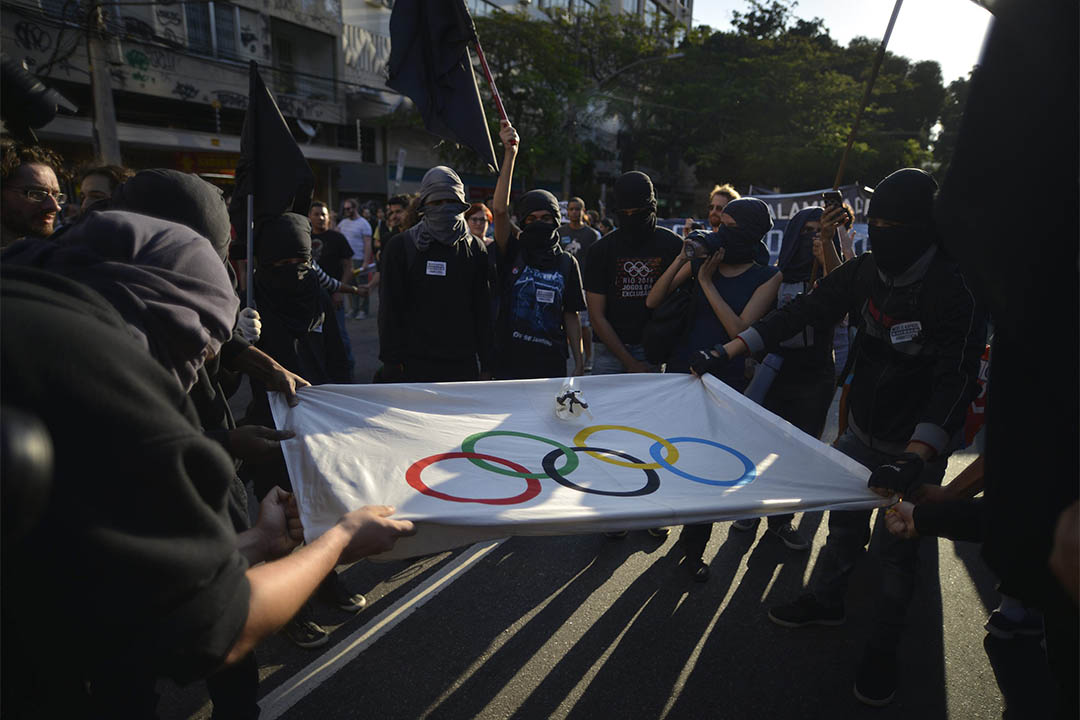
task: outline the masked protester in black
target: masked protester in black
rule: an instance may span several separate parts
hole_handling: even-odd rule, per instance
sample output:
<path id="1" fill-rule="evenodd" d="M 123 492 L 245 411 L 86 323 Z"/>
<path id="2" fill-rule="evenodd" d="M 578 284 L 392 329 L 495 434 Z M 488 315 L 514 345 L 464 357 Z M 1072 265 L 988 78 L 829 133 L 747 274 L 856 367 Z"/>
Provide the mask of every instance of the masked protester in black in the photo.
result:
<path id="1" fill-rule="evenodd" d="M 776 268 L 758 262 L 763 251 L 767 262 L 768 253 L 761 239 L 773 227 L 768 208 L 761 200 L 746 198 L 730 202 L 721 215 L 721 225 L 718 231 L 700 236 L 700 247 L 695 247 L 695 257 L 688 259 L 686 249 L 670 264 L 649 294 L 646 304 L 655 308 L 675 289 L 692 279 L 690 288 L 694 296 L 687 328 L 666 360 L 668 372 L 689 372 L 692 351 L 725 342 L 761 317 L 774 306 L 781 280 Z M 731 363 L 719 377 L 730 386 L 741 392 L 748 385 L 744 363 Z M 688 249 L 695 243 L 692 239 L 686 243 Z M 729 207 L 735 214 L 728 213 Z"/>
<path id="2" fill-rule="evenodd" d="M 230 526 L 225 500 L 234 468 L 223 448 L 203 435 L 187 394 L 203 361 L 218 352 L 231 333 L 238 302 L 221 261 L 207 242 L 187 227 L 132 213 L 96 212 L 73 228 L 63 244 L 42 241 L 10 248 L 0 264 L 4 342 L 0 347 L 4 404 L 37 416 L 47 429 L 55 451 L 49 503 L 37 523 L 3 548 L 3 706 L 10 717 L 155 717 L 152 678 L 169 676 L 184 684 L 244 658 L 258 640 L 279 628 L 313 589 L 324 568 L 355 560 L 343 537 L 324 555 L 317 546 L 299 549 L 285 564 L 272 561 L 293 550 L 301 538 L 285 531 L 291 516 L 283 503 L 264 504 L 262 510 L 276 509 L 275 533 L 236 534 Z M 70 587 L 91 588 L 78 613 L 70 613 Z M 256 573 L 248 565 L 267 560 Z M 338 528 L 357 527 L 351 520 Z"/>
<path id="3" fill-rule="evenodd" d="M 460 177 L 449 167 L 438 166 L 428 171 L 422 180 L 420 194 L 421 222 L 391 239 L 383 252 L 379 317 L 381 380 L 388 382 L 426 382 L 465 381 L 491 377 L 492 330 L 488 259 L 485 246 L 468 232 L 463 213 L 468 209 Z"/>
<path id="4" fill-rule="evenodd" d="M 597 241 L 588 251 L 584 281 L 591 325 L 600 344 L 595 350 L 592 374 L 605 374 L 627 372 L 655 372 L 658 368 L 646 361 L 642 341 L 642 330 L 651 313 L 644 302 L 655 282 L 680 252 L 681 242 L 677 235 L 656 225 L 656 201 L 651 180 L 644 173 L 633 171 L 622 175 L 615 183 L 616 230 Z"/>
<path id="5" fill-rule="evenodd" d="M 807 326 L 832 325 L 848 312 L 859 333 L 849 356 L 853 376 L 848 405 L 848 427 L 834 447 L 872 470 L 868 484 L 872 490 L 886 496 L 896 493 L 917 498 L 920 484 L 940 484 L 950 452 L 958 446 L 968 405 L 977 392 L 978 361 L 986 345 L 985 321 L 956 264 L 938 246 L 932 213 L 936 183 L 925 171 L 903 168 L 883 180 L 876 189 L 868 210 L 872 251 L 837 267 L 810 292 L 773 312 L 731 341 L 707 354 L 694 367 L 699 374 L 720 368 L 728 359 L 748 352 L 776 351 L 781 343 Z M 861 661 L 854 688 L 856 696 L 869 705 L 890 703 L 896 688 L 896 653 L 916 572 L 918 539 L 902 539 L 884 533 L 877 539 L 882 568 L 876 619 Z M 768 617 L 781 626 L 798 627 L 814 624 L 837 624 L 844 619 L 843 601 L 850 575 L 870 538 L 870 511 L 831 511 L 828 536 L 809 593 L 790 604 L 771 608 Z"/>
<path id="6" fill-rule="evenodd" d="M 495 376 L 500 379 L 565 377 L 570 347 L 575 361 L 574 375 L 583 374 L 579 312 L 586 307 L 577 263 L 574 257 L 561 249 L 558 232 L 559 203 L 549 191 L 530 190 L 518 200 L 516 213 L 522 223 L 520 231 L 513 231 L 505 212 L 513 165 L 512 161 L 504 165 L 495 191 L 502 201 L 492 204 L 499 209 L 499 218 L 495 225 L 495 244 L 498 254 L 497 272 L 499 295 L 499 314 L 496 326 Z"/>
<path id="7" fill-rule="evenodd" d="M 693 350 L 724 342 L 757 320 L 775 305 L 781 276 L 776 268 L 757 262 L 765 248 L 761 239 L 773 227 L 768 208 L 762 201 L 754 199 L 739 199 L 729 203 L 720 217 L 722 223 L 718 231 L 689 238 L 684 244 L 684 249 L 669 265 L 649 293 L 645 304 L 656 308 L 677 288 L 686 284 L 691 294 L 687 326 L 668 357 L 665 371 L 688 373 Z M 683 527 L 680 540 L 687 557 L 686 567 L 696 582 L 707 582 L 709 571 L 702 558 L 711 534 L 712 522 Z M 731 387 L 741 392 L 747 385 L 745 363 L 732 363 L 716 375 Z"/>
<path id="8" fill-rule="evenodd" d="M 168 169 L 141 170 L 115 189 L 111 198 L 98 204 L 95 209 L 111 208 L 176 222 L 192 229 L 208 240 L 223 263 L 235 289 L 235 277 L 227 257 L 231 234 L 231 224 L 221 190 L 195 175 Z M 246 448 L 257 448 L 260 455 L 274 453 L 277 441 L 292 434 L 260 426 L 237 427 L 227 399 L 238 389 L 241 375 L 238 371 L 252 357 L 260 364 L 274 362 L 251 347 L 241 332 L 238 321 L 229 340 L 199 368 L 196 380 L 189 393 L 205 433 L 220 443 L 234 457 L 234 465 L 238 471 Z M 254 717 L 257 713 L 258 670 L 255 657 L 252 653 L 242 662 L 210 677 L 207 682 L 216 717 Z M 235 474 L 228 493 L 228 510 L 235 531 L 239 533 L 250 528 L 247 488 Z M 111 691 L 116 697 L 137 698 L 131 677 L 108 679 L 119 685 Z M 252 309 L 240 311 L 257 317 Z"/>
<path id="9" fill-rule="evenodd" d="M 263 328 L 258 347 L 292 371 L 308 379 L 314 384 L 350 382 L 350 375 L 342 341 L 335 322 L 326 322 L 327 317 L 333 320 L 333 308 L 328 295 L 320 286 L 311 268 L 311 227 L 307 217 L 293 213 L 286 213 L 259 223 L 256 237 L 256 269 L 254 275 L 254 296 L 263 320 Z M 248 420 L 272 427 L 273 421 L 261 382 L 253 381 L 253 404 L 248 410 Z"/>
<path id="10" fill-rule="evenodd" d="M 783 363 L 764 399 L 763 406 L 818 440 L 824 430 L 830 406 L 835 393 L 833 350 L 833 325 L 806 327 L 782 343 L 776 354 Z M 814 262 L 813 245 L 819 233 L 822 207 L 804 208 L 790 219 L 784 232 L 777 266 L 783 277 L 778 296 L 778 305 L 782 307 L 799 295 L 809 291 Z M 799 550 L 807 549 L 809 544 L 792 525 L 794 514 L 768 516 L 768 529 L 789 548 Z M 760 521 L 756 518 L 733 522 L 733 530 L 756 530 Z M 820 266 L 816 279 L 821 277 L 822 270 Z"/>
<path id="11" fill-rule="evenodd" d="M 219 446 L 198 437 L 188 419 L 191 409 L 183 395 L 192 389 L 205 358 L 215 357 L 231 334 L 237 303 L 223 266 L 206 241 L 188 228 L 133 213 L 95 211 L 64 233 L 63 243 L 47 241 L 12 246 L 4 257 L 4 305 L 21 314 L 18 323 L 5 315 L 5 343 L 26 333 L 20 322 L 46 318 L 57 345 L 47 345 L 50 358 L 66 345 L 80 349 L 78 365 L 94 379 L 88 383 L 66 370 L 57 375 L 49 358 L 4 363 L 5 403 L 29 397 L 50 427 L 57 454 L 55 492 L 45 524 L 55 523 L 51 540 L 20 554 L 24 561 L 62 551 L 68 571 L 57 577 L 50 562 L 41 568 L 4 564 L 7 588 L 35 588 L 27 606 L 17 593 L 5 594 L 5 651 L 18 645 L 20 632 L 8 632 L 10 618 L 35 629 L 32 647 L 54 648 L 55 643 L 39 635 L 46 625 L 64 636 L 71 657 L 97 657 L 83 670 L 92 681 L 88 703 L 100 717 L 154 717 L 157 697 L 154 687 L 163 652 L 196 655 L 179 643 L 161 642 L 160 627 L 197 643 L 205 627 L 220 621 L 227 644 L 247 610 L 239 557 L 218 568 L 206 563 L 223 562 L 237 550 L 224 513 L 230 469 Z M 77 630 L 65 630 L 43 598 L 65 596 L 63 590 L 46 585 L 53 580 L 16 581 L 24 571 L 78 585 L 102 583 Z M 205 585 L 208 577 L 227 585 L 227 593 L 210 605 L 195 629 L 182 623 L 199 604 L 173 614 L 159 605 L 181 586 L 185 604 L 193 601 L 190 588 Z M 47 707 L 81 702 L 73 695 L 38 696 L 29 700 Z M 80 670 L 69 661 L 62 670 L 51 653 L 47 662 L 50 681 Z M 164 462 L 171 448 L 187 447 L 189 464 Z M 4 665 L 34 667 L 33 651 Z M 146 527 L 160 528 L 169 541 L 148 539 Z M 197 464 L 197 493 L 185 482 Z M 216 669 L 219 659 L 205 663 L 197 676 Z M 148 646 L 130 656 L 125 649 L 145 642 Z M 252 678 L 250 705 L 255 708 L 256 674 Z M 5 673 L 5 693 L 18 687 Z M 127 387 L 127 393 L 110 395 L 106 388 Z M 174 562 L 181 551 L 191 556 L 178 565 Z M 116 441 L 97 436 L 95 425 Z M 189 560 L 201 556 L 202 571 Z M 80 520 L 60 522 L 71 512 Z M 74 716 L 44 712 L 37 716 Z M 198 525 L 200 535 L 186 535 Z"/>

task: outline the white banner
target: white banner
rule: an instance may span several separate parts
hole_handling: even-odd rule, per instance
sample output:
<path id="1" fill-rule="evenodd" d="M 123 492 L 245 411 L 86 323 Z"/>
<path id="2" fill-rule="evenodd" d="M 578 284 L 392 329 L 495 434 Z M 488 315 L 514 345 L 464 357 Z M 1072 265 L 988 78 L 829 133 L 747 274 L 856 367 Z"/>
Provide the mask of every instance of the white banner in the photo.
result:
<path id="1" fill-rule="evenodd" d="M 370 504 L 395 505 L 396 516 L 417 523 L 418 535 L 400 541 L 387 559 L 422 555 L 486 539 L 516 535 L 558 535 L 688 524 L 799 511 L 868 508 L 885 502 L 866 488 L 869 470 L 775 416 L 710 376 L 703 381 L 686 374 L 625 374 L 574 378 L 589 411 L 569 420 L 556 417 L 555 404 L 565 379 L 464 383 L 318 386 L 301 390 L 299 406 L 290 409 L 278 392 L 270 395 L 277 427 L 296 431 L 297 438 L 281 443 L 308 540 L 322 534 L 349 510 Z"/>

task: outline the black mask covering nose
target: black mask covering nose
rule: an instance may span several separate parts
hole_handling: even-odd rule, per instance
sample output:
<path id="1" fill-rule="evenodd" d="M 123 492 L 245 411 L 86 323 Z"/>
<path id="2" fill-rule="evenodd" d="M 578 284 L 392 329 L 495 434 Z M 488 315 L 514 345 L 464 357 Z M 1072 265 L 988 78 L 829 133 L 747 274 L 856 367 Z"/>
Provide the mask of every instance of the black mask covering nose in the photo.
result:
<path id="1" fill-rule="evenodd" d="M 927 172 L 913 168 L 906 168 L 894 172 L 879 183 L 871 200 L 867 215 L 869 219 L 887 220 L 899 224 L 892 227 L 869 225 L 868 234 L 876 266 L 887 276 L 896 277 L 913 265 L 934 243 L 936 236 L 933 217 L 933 205 L 937 184 Z"/>
<path id="2" fill-rule="evenodd" d="M 656 200 L 653 185 L 647 174 L 637 171 L 633 171 L 624 174 L 617 179 L 614 187 L 616 203 L 616 219 L 618 228 L 634 241 L 641 241 L 651 236 L 656 226 Z M 643 209 L 638 212 L 628 215 L 618 211 L 629 209 Z"/>

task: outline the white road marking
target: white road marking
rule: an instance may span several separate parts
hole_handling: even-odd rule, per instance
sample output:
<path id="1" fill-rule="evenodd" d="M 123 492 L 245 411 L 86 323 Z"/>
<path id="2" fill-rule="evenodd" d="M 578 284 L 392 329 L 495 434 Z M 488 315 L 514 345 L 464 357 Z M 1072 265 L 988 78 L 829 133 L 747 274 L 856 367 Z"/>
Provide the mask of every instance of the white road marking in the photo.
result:
<path id="1" fill-rule="evenodd" d="M 489 552 L 504 542 L 505 538 L 474 545 L 369 623 L 326 651 L 311 663 L 272 691 L 260 703 L 262 720 L 275 720 L 340 670 L 402 621 L 414 611 L 462 576 L 467 569 Z"/>

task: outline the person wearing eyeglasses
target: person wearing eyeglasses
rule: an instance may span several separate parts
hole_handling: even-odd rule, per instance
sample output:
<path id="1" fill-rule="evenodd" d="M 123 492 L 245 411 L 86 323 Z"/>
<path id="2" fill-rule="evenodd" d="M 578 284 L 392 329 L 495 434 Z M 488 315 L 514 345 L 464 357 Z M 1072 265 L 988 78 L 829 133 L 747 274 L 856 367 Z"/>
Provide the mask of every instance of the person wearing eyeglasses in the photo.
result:
<path id="1" fill-rule="evenodd" d="M 60 190 L 58 175 L 62 173 L 63 161 L 57 154 L 41 146 L 23 144 L 12 141 L 4 141 L 0 150 L 2 154 L 0 181 L 3 199 L 0 203 L 0 247 L 6 247 L 25 237 L 45 238 L 53 233 L 58 216 L 66 197 Z"/>
<path id="2" fill-rule="evenodd" d="M 721 217 L 727 205 L 734 200 L 739 200 L 741 196 L 730 183 L 725 183 L 714 186 L 709 195 L 709 204 L 707 208 L 707 220 L 712 231 L 717 232 L 722 224 Z M 693 218 L 686 218 L 683 235 L 687 236 L 693 231 L 695 222 Z"/>

